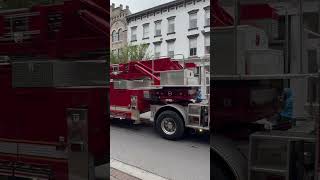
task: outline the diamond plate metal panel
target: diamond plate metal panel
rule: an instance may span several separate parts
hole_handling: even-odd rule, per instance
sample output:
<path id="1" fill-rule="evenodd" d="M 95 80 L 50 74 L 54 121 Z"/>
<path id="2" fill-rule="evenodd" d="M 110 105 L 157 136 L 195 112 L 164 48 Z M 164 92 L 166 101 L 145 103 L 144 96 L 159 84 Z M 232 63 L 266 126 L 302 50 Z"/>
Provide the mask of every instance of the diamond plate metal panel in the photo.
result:
<path id="1" fill-rule="evenodd" d="M 106 86 L 108 76 L 106 62 L 104 61 L 21 61 L 12 63 L 13 69 L 13 79 L 12 79 L 14 87 L 59 87 L 82 86 Z"/>

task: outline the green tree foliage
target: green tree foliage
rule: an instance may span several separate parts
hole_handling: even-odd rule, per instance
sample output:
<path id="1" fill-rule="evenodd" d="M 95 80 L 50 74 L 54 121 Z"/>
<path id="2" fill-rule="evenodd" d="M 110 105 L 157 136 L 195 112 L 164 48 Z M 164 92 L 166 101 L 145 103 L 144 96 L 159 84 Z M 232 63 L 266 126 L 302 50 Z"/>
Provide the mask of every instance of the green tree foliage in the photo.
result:
<path id="1" fill-rule="evenodd" d="M 148 51 L 147 52 L 148 47 L 149 46 L 145 44 L 141 44 L 139 45 L 128 45 L 124 47 L 120 50 L 119 54 L 118 56 L 117 52 L 113 53 L 110 54 L 111 63 L 113 64 L 122 63 L 126 63 L 130 61 L 138 61 L 144 59 L 150 59 L 151 57 Z"/>

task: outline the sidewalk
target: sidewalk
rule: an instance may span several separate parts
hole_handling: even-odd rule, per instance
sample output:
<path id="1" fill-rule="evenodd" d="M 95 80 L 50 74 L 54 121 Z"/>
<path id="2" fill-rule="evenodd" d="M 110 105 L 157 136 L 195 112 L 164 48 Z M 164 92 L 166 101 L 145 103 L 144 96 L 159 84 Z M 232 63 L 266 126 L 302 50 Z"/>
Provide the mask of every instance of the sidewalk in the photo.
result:
<path id="1" fill-rule="evenodd" d="M 135 177 L 123 172 L 113 168 L 110 168 L 110 180 L 142 180 L 140 179 L 139 179 Z"/>
<path id="2" fill-rule="evenodd" d="M 110 180 L 169 180 L 167 179 L 162 177 L 134 166 L 132 166 L 130 165 L 114 159 L 110 159 Z"/>

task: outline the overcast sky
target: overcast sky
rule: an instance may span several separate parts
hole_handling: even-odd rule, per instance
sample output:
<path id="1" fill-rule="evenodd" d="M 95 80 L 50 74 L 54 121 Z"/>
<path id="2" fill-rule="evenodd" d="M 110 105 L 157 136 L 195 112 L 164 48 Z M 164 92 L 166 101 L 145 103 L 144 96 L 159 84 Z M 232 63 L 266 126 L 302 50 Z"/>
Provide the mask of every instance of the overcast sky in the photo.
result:
<path id="1" fill-rule="evenodd" d="M 116 7 L 117 7 L 121 4 L 123 4 L 123 8 L 125 8 L 126 5 L 128 5 L 131 12 L 131 13 L 135 13 L 152 7 L 169 2 L 174 0 L 110 0 L 110 3 L 115 3 Z"/>

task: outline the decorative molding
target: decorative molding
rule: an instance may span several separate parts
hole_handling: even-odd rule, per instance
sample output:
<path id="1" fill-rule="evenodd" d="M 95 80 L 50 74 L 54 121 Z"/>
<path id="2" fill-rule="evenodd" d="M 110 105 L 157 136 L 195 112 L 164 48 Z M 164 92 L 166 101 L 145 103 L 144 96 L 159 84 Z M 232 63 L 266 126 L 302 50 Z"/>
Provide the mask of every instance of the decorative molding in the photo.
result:
<path id="1" fill-rule="evenodd" d="M 199 35 L 199 33 L 195 34 L 189 35 L 186 36 L 190 39 L 191 38 L 197 38 Z"/>
<path id="2" fill-rule="evenodd" d="M 188 14 L 193 14 L 198 13 L 199 9 L 196 9 L 189 11 Z"/>
<path id="3" fill-rule="evenodd" d="M 157 40 L 159 41 L 154 41 L 153 44 L 161 44 L 162 42 L 162 40 Z"/>
<path id="4" fill-rule="evenodd" d="M 210 30 L 208 31 L 202 30 L 202 32 L 201 30 L 202 34 L 206 35 L 210 34 Z"/>
<path id="5" fill-rule="evenodd" d="M 171 38 L 173 39 L 167 39 L 166 42 L 172 42 L 176 40 L 176 38 Z"/>
<path id="6" fill-rule="evenodd" d="M 166 19 L 168 20 L 175 19 L 177 17 L 175 16 L 171 16 Z"/>
<path id="7" fill-rule="evenodd" d="M 210 10 L 210 5 L 203 8 L 205 10 Z"/>
<path id="8" fill-rule="evenodd" d="M 189 28 L 188 31 L 198 30 L 198 27 L 194 27 L 196 28 Z"/>

